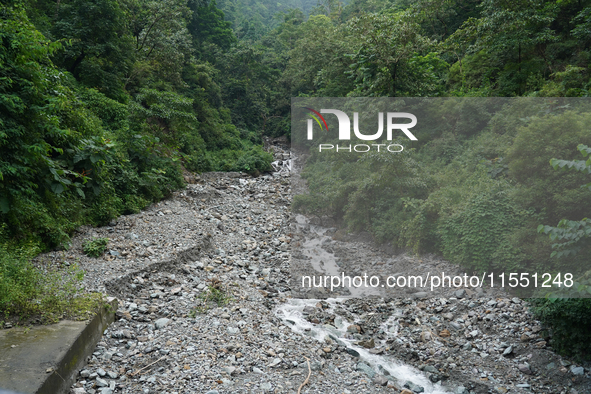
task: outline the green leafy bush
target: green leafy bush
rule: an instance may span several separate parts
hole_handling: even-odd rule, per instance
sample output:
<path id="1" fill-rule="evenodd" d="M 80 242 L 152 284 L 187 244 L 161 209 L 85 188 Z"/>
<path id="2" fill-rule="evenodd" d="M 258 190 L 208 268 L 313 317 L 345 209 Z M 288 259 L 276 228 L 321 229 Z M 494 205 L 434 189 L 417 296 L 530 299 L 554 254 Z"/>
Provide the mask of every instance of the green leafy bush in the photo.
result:
<path id="1" fill-rule="evenodd" d="M 551 331 L 552 337 L 551 343 L 553 348 L 560 353 L 581 360 L 587 360 L 591 359 L 591 328 L 591 299 L 578 299 L 550 298 L 548 299 L 535 299 L 531 300 L 533 306 L 532 310 L 537 318 Z"/>
<path id="2" fill-rule="evenodd" d="M 559 258 L 577 254 L 586 244 L 590 244 L 589 240 L 591 237 L 591 219 L 587 218 L 578 221 L 562 219 L 556 227 L 545 225 L 538 226 L 538 232 L 542 232 L 549 235 L 551 241 L 561 241 L 551 245 L 555 250 L 551 256 Z M 574 170 L 587 174 L 591 174 L 591 157 L 586 160 L 571 160 L 553 159 L 549 162 L 555 169 Z M 584 157 L 591 155 L 591 148 L 580 143 L 577 147 Z M 591 182 L 580 186 L 584 190 L 591 190 Z"/>
<path id="3" fill-rule="evenodd" d="M 0 99 L 0 110 L 2 114 L 0 140 L 0 213 L 5 214 L 9 213 L 16 200 L 32 196 L 32 189 L 42 188 L 58 194 L 69 188 L 78 187 L 84 182 L 84 176 L 70 168 L 59 157 L 67 154 L 64 150 L 75 146 L 79 140 L 79 135 L 60 122 L 73 93 L 62 83 L 63 77 L 50 61 L 50 56 L 60 49 L 61 43 L 50 43 L 29 22 L 22 8 L 2 7 L 0 31 L 0 56 L 3 60 L 1 75 L 3 82 Z"/>
<path id="4" fill-rule="evenodd" d="M 28 305 L 30 299 L 35 297 L 38 291 L 37 286 L 41 279 L 40 272 L 33 267 L 29 262 L 29 258 L 34 255 L 37 251 L 33 246 L 28 247 L 21 247 L 10 252 L 2 245 L 0 248 L 0 311 L 2 311 L 7 315 L 14 313 L 29 313 L 32 306 Z"/>
<path id="5" fill-rule="evenodd" d="M 68 266 L 45 266 L 39 267 L 32 264 L 30 259 L 40 251 L 34 244 L 28 244 L 17 247 L 13 245 L 0 244 L 0 312 L 7 318 L 17 318 L 23 320 L 31 318 L 37 319 L 44 323 L 56 321 L 65 316 L 76 318 L 88 318 L 88 313 L 92 313 L 102 302 L 102 295 L 85 293 L 82 287 L 83 272 L 76 265 Z"/>
<path id="6" fill-rule="evenodd" d="M 548 164 L 551 159 L 556 157 L 566 160 L 574 160 L 580 154 L 572 148 L 581 143 L 591 145 L 591 134 L 588 126 L 591 121 L 591 114 L 555 109 L 553 113 L 543 116 L 525 119 L 526 126 L 518 127 L 512 146 L 507 150 L 506 161 L 510 178 L 520 185 L 515 191 L 514 199 L 525 208 L 533 208 L 536 213 L 545 212 L 547 222 L 556 223 L 562 219 L 576 220 L 585 216 L 591 203 L 591 194 L 579 186 L 589 181 L 584 173 L 574 171 L 562 172 L 553 170 Z M 552 109 L 541 107 L 540 111 L 549 111 Z"/>
<path id="7" fill-rule="evenodd" d="M 241 171 L 253 174 L 256 174 L 265 171 L 271 170 L 270 162 L 272 161 L 272 155 L 269 153 L 264 151 L 261 147 L 257 146 L 253 146 L 247 151 L 236 161 L 235 168 L 237 171 Z"/>
<path id="8" fill-rule="evenodd" d="M 105 252 L 107 244 L 108 244 L 109 240 L 108 238 L 94 238 L 84 242 L 83 247 L 84 252 L 87 256 L 92 257 L 99 257 Z"/>
<path id="9" fill-rule="evenodd" d="M 467 202 L 465 207 L 440 224 L 439 229 L 442 239 L 442 248 L 445 257 L 467 268 L 480 271 L 489 271 L 493 269 L 503 269 L 508 270 L 520 268 L 518 262 L 514 262 L 514 265 L 502 266 L 496 256 L 498 251 L 504 250 L 507 246 L 507 242 L 505 236 L 510 230 L 518 225 L 523 214 L 511 201 L 507 192 L 502 190 L 495 190 L 475 196 Z"/>

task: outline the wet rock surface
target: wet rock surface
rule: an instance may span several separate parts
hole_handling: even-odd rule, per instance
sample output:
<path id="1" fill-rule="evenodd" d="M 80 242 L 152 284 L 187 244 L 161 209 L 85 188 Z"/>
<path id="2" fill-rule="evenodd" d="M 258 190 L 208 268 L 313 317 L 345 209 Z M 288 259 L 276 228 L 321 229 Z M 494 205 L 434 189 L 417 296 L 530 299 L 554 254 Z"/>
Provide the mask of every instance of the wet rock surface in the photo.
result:
<path id="1" fill-rule="evenodd" d="M 69 251 L 43 255 L 45 259 L 78 261 L 86 272 L 85 285 L 92 290 L 104 291 L 120 299 L 116 321 L 106 330 L 88 363 L 80 372 L 72 393 L 295 393 L 310 373 L 309 382 L 301 388 L 303 393 L 532 393 L 591 393 L 590 365 L 578 365 L 553 353 L 543 328 L 532 317 L 525 301 L 499 293 L 479 292 L 470 288 L 439 293 L 435 296 L 369 297 L 358 299 L 296 300 L 290 285 L 290 215 L 291 187 L 287 151 L 273 145 L 278 172 L 254 178 L 238 173 L 214 173 L 198 175 L 184 190 L 138 214 L 123 217 L 103 228 L 82 228 Z M 450 264 L 433 256 L 420 258 L 407 255 L 391 255 L 371 245 L 337 237 L 329 247 L 338 254 L 352 256 L 362 248 L 412 267 L 420 266 L 435 271 Z M 97 260 L 83 255 L 81 244 L 90 237 L 109 237 L 108 252 Z M 394 376 L 388 363 L 405 364 L 414 372 L 409 379 Z"/>

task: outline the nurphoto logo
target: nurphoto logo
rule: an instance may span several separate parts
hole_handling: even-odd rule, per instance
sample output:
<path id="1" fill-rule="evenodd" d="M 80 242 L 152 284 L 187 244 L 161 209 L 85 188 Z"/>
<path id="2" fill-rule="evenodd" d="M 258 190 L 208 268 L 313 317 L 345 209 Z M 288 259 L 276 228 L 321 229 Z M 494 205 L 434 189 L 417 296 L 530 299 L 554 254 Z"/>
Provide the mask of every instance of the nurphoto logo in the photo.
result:
<path id="1" fill-rule="evenodd" d="M 318 111 L 308 107 L 302 107 L 310 112 L 311 119 L 307 119 L 307 140 L 313 140 L 314 136 L 314 120 L 321 130 L 329 131 L 327 123 L 322 114 L 330 114 L 335 115 L 338 121 L 338 139 L 341 141 L 351 141 L 351 122 L 349 116 L 343 111 L 335 109 L 321 109 Z M 403 132 L 406 137 L 413 141 L 418 139 L 408 130 L 417 124 L 417 120 L 416 116 L 410 113 L 402 112 L 386 112 L 386 140 L 391 141 L 395 130 L 399 130 Z M 319 151 L 336 149 L 337 152 L 344 151 L 367 152 L 374 149 L 379 152 L 381 148 L 385 147 L 385 150 L 394 153 L 402 152 L 404 148 L 399 144 L 360 144 L 344 146 L 323 143 L 319 145 Z M 365 141 L 375 141 L 382 138 L 384 130 L 384 112 L 378 112 L 378 129 L 376 133 L 367 135 L 362 133 L 359 128 L 359 112 L 353 112 L 353 133 L 358 140 Z M 401 119 L 410 119 L 410 123 L 399 123 Z"/>

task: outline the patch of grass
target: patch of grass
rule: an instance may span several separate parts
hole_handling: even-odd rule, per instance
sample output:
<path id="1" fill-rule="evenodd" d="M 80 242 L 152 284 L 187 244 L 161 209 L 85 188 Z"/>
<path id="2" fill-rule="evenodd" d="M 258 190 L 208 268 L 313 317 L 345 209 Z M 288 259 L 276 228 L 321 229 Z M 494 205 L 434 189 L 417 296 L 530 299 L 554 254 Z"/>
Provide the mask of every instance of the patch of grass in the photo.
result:
<path id="1" fill-rule="evenodd" d="M 71 299 L 69 303 L 64 310 L 63 317 L 73 320 L 81 321 L 90 319 L 101 307 L 106 306 L 111 313 L 112 311 L 110 304 L 106 303 L 104 295 L 100 293 L 88 293 L 79 295 Z"/>
<path id="2" fill-rule="evenodd" d="M 96 258 L 102 256 L 106 249 L 107 245 L 109 241 L 109 238 L 94 238 L 85 241 L 83 245 L 83 251 L 87 256 Z"/>
<path id="3" fill-rule="evenodd" d="M 0 314 L 6 320 L 14 321 L 17 325 L 22 322 L 33 321 L 41 323 L 52 323 L 64 318 L 84 320 L 91 316 L 104 302 L 101 294 L 93 293 L 85 293 L 82 286 L 83 272 L 76 264 L 69 266 L 61 266 L 49 265 L 37 267 L 31 262 L 31 258 L 38 253 L 38 248 L 31 246 L 7 249 L 6 245 L 0 244 Z"/>
<path id="4" fill-rule="evenodd" d="M 197 298 L 197 307 L 193 309 L 189 315 L 191 317 L 195 317 L 197 313 L 205 313 L 212 305 L 216 305 L 218 307 L 222 307 L 229 304 L 233 299 L 227 287 L 223 285 L 221 281 L 217 278 L 213 278 L 208 281 L 209 283 L 207 289 L 202 292 Z"/>

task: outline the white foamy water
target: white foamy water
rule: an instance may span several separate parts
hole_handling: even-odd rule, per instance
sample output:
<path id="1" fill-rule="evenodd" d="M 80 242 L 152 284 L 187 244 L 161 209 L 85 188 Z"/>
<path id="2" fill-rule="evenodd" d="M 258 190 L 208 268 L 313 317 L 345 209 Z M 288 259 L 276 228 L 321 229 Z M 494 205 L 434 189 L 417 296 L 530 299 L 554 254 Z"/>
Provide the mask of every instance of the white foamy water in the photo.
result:
<path id="1" fill-rule="evenodd" d="M 337 259 L 334 253 L 329 252 L 322 247 L 324 243 L 332 238 L 324 234 L 329 229 L 319 226 L 309 224 L 309 220 L 303 215 L 295 215 L 295 224 L 301 229 L 307 226 L 310 235 L 306 236 L 298 249 L 303 255 L 307 257 L 309 263 L 316 272 L 316 275 L 341 277 L 343 270 L 337 263 Z M 379 288 L 361 286 L 361 287 L 350 286 L 345 288 L 349 290 L 351 297 L 376 296 L 384 296 Z"/>
<path id="2" fill-rule="evenodd" d="M 320 342 L 324 342 L 325 338 L 329 337 L 340 345 L 355 351 L 359 354 L 359 361 L 365 361 L 375 372 L 397 379 L 401 385 L 408 381 L 423 387 L 426 394 L 451 394 L 438 383 L 434 384 L 418 369 L 387 356 L 373 354 L 363 347 L 355 345 L 353 340 L 344 338 L 348 326 L 353 323 L 339 317 L 335 318 L 335 323 L 338 327 L 324 325 L 312 324 L 305 319 L 302 310 L 307 306 L 314 306 L 321 300 L 305 299 L 292 299 L 275 309 L 275 314 L 296 333 L 312 337 Z M 384 331 L 388 332 L 385 328 L 389 326 L 397 326 L 396 321 L 397 316 L 393 315 L 390 319 L 383 324 Z M 341 301 L 337 298 L 324 300 L 332 306 Z M 396 336 L 396 332 L 389 332 L 389 336 Z"/>

